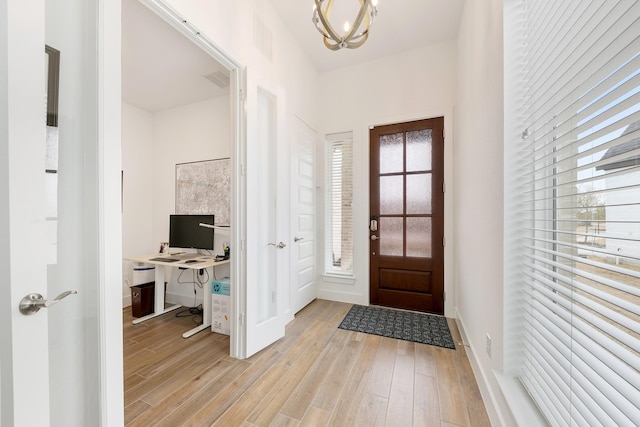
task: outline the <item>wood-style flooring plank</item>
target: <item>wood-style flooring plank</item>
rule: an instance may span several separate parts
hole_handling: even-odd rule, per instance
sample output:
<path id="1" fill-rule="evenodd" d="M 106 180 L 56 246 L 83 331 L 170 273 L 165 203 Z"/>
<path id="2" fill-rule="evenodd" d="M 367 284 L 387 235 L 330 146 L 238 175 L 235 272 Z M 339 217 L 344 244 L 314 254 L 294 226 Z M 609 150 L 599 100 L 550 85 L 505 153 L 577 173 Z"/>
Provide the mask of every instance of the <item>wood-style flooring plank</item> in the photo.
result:
<path id="1" fill-rule="evenodd" d="M 124 420 L 125 421 L 125 425 L 129 425 L 134 419 L 142 414 L 147 411 L 150 407 L 150 405 L 142 401 L 138 400 L 133 403 L 126 408 Z"/>
<path id="2" fill-rule="evenodd" d="M 215 379 L 220 377 L 225 373 L 233 369 L 233 364 L 224 360 L 218 360 L 211 366 L 197 377 L 192 379 L 186 384 L 176 390 L 166 390 L 166 397 L 156 405 L 154 405 L 142 414 L 135 418 L 129 425 L 135 427 L 139 426 L 141 427 L 155 425 L 170 414 L 178 409 L 185 404 L 191 399 L 201 390 L 213 383 Z M 235 369 L 242 369 L 242 366 Z"/>
<path id="3" fill-rule="evenodd" d="M 279 426 L 346 426 L 485 427 L 490 425 L 465 349 L 461 344 L 452 350 L 338 329 L 339 324 L 352 305 L 317 299 L 299 312 L 287 326 L 285 337 L 245 361 L 229 357 L 229 336 L 203 331 L 185 340 L 180 335 L 193 327 L 197 318 L 178 318 L 169 313 L 133 326 L 130 310 L 123 310 L 125 421 L 127 426 L 225 426 L 256 427 Z M 455 343 L 460 342 L 456 323 L 448 320 Z"/>
<path id="4" fill-rule="evenodd" d="M 467 410 L 457 372 L 455 360 L 455 353 L 457 350 L 438 348 L 434 350 L 436 363 L 438 390 L 440 405 L 440 411 L 441 419 L 450 423 L 457 424 L 461 426 L 469 426 L 469 420 Z"/>
<path id="5" fill-rule="evenodd" d="M 415 379 L 415 387 L 413 411 L 413 421 L 412 425 L 416 426 L 431 427 L 440 427 L 440 417 L 439 400 L 437 382 L 435 376 L 428 376 L 420 374 L 416 374 Z"/>
<path id="6" fill-rule="evenodd" d="M 248 418 L 249 421 L 259 426 L 268 426 L 274 420 L 293 392 L 298 386 L 311 367 L 322 353 L 324 349 L 324 345 L 319 345 L 316 339 L 321 342 L 325 340 L 323 334 L 329 334 L 328 330 L 323 322 L 318 322 L 309 330 L 313 333 L 306 335 L 310 340 L 301 341 L 300 345 L 292 346 L 283 356 L 278 365 L 286 368 L 280 379 L 268 393 L 262 401 L 257 404 L 254 410 Z"/>
<path id="7" fill-rule="evenodd" d="M 189 396 L 176 408 L 154 425 L 170 427 L 181 425 L 193 425 L 194 415 L 200 412 L 206 406 L 214 403 L 222 390 L 228 387 L 252 365 L 244 360 L 242 363 L 235 364 L 222 360 L 220 362 L 228 365 L 223 373 L 196 390 Z M 170 402 L 167 402 L 168 406 L 172 406 Z M 145 424 L 149 426 L 155 424 Z"/>
<path id="8" fill-rule="evenodd" d="M 463 346 L 456 355 L 456 365 L 459 378 L 465 402 L 467 403 L 467 409 L 471 427 L 492 427 L 484 405 L 481 393 L 475 379 L 472 368 L 466 354 L 466 350 Z"/>
<path id="9" fill-rule="evenodd" d="M 416 343 L 415 346 L 416 370 L 416 374 L 425 375 L 435 377 L 436 375 L 436 368 L 434 355 L 433 353 L 434 347 L 426 344 Z"/>
<path id="10" fill-rule="evenodd" d="M 316 362 L 309 370 L 291 396 L 283 407 L 281 413 L 294 419 L 301 420 L 323 381 L 325 375 L 336 361 L 342 350 L 348 338 L 348 334 L 335 333 L 327 345 Z"/>
<path id="11" fill-rule="evenodd" d="M 392 420 L 395 425 L 404 426 L 413 424 L 414 390 L 415 368 L 415 358 L 414 343 L 405 341 L 399 341 L 393 373 L 388 405 L 387 412 L 387 426 Z"/>
<path id="12" fill-rule="evenodd" d="M 152 377 L 150 380 L 157 384 L 155 388 L 145 387 L 148 391 L 139 398 L 152 405 L 160 405 L 166 396 L 166 390 L 179 390 L 190 383 L 203 380 L 203 372 L 207 372 L 207 368 L 211 366 L 211 361 L 220 357 L 228 350 L 224 349 L 217 349 L 196 356 L 186 364 L 173 365 L 165 371 L 169 373 L 167 379 L 161 382 L 155 379 L 163 380 L 166 375 Z"/>
<path id="13" fill-rule="evenodd" d="M 349 427 L 355 425 L 355 421 L 359 410 L 359 403 L 362 402 L 371 376 L 371 372 L 376 353 L 381 340 L 381 336 L 359 333 L 357 339 L 362 340 L 362 348 L 358 357 L 349 375 L 346 379 L 346 384 L 339 399 L 330 422 L 330 426 L 338 426 Z"/>
<path id="14" fill-rule="evenodd" d="M 300 423 L 300 426 L 312 426 L 317 427 L 326 426 L 331 416 L 331 413 L 313 406 L 308 408 L 308 409 Z"/>
<path id="15" fill-rule="evenodd" d="M 238 401 L 242 395 L 254 385 L 270 368 L 280 355 L 279 353 L 271 349 L 266 352 L 256 361 L 249 366 L 238 378 L 231 382 L 218 393 L 215 399 L 204 405 L 192 415 L 188 424 L 194 426 L 210 426 Z M 249 415 L 249 412 L 245 412 L 245 417 Z"/>
<path id="16" fill-rule="evenodd" d="M 386 415 L 388 404 L 388 399 L 367 392 L 363 397 L 356 420 L 355 425 L 361 426 L 380 427 L 385 426 L 387 419 Z"/>
<path id="17" fill-rule="evenodd" d="M 391 339 L 383 336 L 377 351 L 367 392 L 381 397 L 388 398 L 390 391 L 395 363 L 397 348 L 399 340 Z"/>
<path id="18" fill-rule="evenodd" d="M 337 355 L 335 361 L 325 373 L 318 389 L 311 403 L 312 406 L 329 412 L 333 411 L 342 392 L 346 384 L 344 380 L 351 371 L 355 363 L 362 348 L 362 341 L 357 339 L 359 333 L 351 331 L 341 331 L 337 333 L 344 333 L 347 338 L 345 345 Z"/>

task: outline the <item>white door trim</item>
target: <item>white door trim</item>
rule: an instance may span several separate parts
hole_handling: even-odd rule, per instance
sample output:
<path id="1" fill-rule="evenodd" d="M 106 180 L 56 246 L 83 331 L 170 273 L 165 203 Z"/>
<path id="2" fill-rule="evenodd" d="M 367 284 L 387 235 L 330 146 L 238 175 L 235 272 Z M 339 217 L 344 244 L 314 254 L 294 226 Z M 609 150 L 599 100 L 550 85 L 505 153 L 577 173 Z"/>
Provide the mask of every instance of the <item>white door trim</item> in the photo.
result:
<path id="1" fill-rule="evenodd" d="M 113 285 L 121 282 L 122 266 L 121 173 L 121 33 L 120 29 L 121 13 L 121 2 L 98 2 L 99 18 L 98 46 L 99 62 L 98 78 L 99 122 L 98 142 L 99 228 L 99 292 L 98 301 L 100 313 L 98 316 L 99 328 L 102 338 L 99 352 L 101 359 L 100 363 L 101 389 L 99 406 L 102 426 L 117 425 L 124 425 L 124 416 L 122 336 L 121 288 Z"/>
<path id="2" fill-rule="evenodd" d="M 202 33 L 163 0 L 139 0 L 177 30 L 215 59 L 230 72 L 230 82 L 231 116 L 232 126 L 230 127 L 232 144 L 231 154 L 231 213 L 230 217 L 231 229 L 230 245 L 233 250 L 230 268 L 231 287 L 230 340 L 230 356 L 242 358 L 245 353 L 244 345 L 246 333 L 241 314 L 245 308 L 246 272 L 246 146 L 246 115 L 245 110 L 246 88 L 246 72 L 243 66 Z"/>

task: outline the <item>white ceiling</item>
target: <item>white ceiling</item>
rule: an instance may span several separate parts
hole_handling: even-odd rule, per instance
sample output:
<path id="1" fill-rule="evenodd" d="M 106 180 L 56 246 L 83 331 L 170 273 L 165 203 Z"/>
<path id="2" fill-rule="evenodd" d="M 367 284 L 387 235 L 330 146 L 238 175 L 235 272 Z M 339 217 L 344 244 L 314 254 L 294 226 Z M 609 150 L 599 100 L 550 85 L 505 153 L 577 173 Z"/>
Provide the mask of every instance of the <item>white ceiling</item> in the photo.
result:
<path id="1" fill-rule="evenodd" d="M 123 101 L 148 111 L 154 112 L 227 94 L 228 88 L 221 89 L 202 76 L 224 69 L 211 57 L 136 0 L 122 0 L 122 91 Z M 464 0 L 378 0 L 378 14 L 366 43 L 361 48 L 332 51 L 324 46 L 322 39 L 311 20 L 313 0 L 269 0 L 281 17 L 289 31 L 297 40 L 319 72 L 323 72 L 353 65 L 424 46 L 457 38 Z M 353 20 L 358 8 L 359 0 L 336 0 L 332 20 L 335 28 L 341 28 L 345 20 Z M 339 9 L 343 3 L 352 8 Z"/>
<path id="2" fill-rule="evenodd" d="M 331 51 L 325 47 L 321 36 L 312 22 L 312 14 L 313 0 L 270 0 L 292 35 L 298 40 L 304 50 L 320 72 L 326 71 L 348 66 L 435 43 L 456 39 L 461 18 L 464 0 L 378 0 L 378 14 L 371 28 L 368 39 L 362 47 L 355 49 L 342 49 L 338 51 Z M 359 8 L 359 0 L 335 0 L 331 18 L 332 26 L 340 32 L 345 21 L 353 22 Z M 350 9 L 338 9 L 341 3 L 349 5 Z"/>
<path id="3" fill-rule="evenodd" d="M 205 78 L 208 74 L 223 71 L 228 74 L 218 62 L 137 0 L 122 0 L 122 98 L 124 102 L 150 112 L 156 112 L 209 99 L 229 93 L 229 87 L 221 88 Z"/>

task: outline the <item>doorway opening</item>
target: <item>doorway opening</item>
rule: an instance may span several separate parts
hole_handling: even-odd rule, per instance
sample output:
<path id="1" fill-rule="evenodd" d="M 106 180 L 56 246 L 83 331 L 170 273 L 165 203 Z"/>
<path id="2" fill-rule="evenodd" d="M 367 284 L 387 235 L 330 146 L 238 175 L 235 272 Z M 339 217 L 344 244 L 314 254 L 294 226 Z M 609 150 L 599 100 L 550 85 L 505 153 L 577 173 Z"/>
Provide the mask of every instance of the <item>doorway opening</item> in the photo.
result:
<path id="1" fill-rule="evenodd" d="M 160 237 L 168 233 L 169 214 L 174 213 L 175 164 L 229 157 L 231 186 L 229 232 L 216 242 L 228 241 L 233 252 L 228 274 L 231 279 L 230 334 L 230 356 L 241 357 L 243 353 L 243 330 L 234 322 L 244 297 L 244 254 L 239 243 L 244 239 L 245 209 L 243 200 L 246 186 L 241 171 L 245 161 L 244 102 L 241 96 L 245 72 L 237 62 L 226 54 L 162 0 L 124 0 L 122 6 L 123 102 L 132 105 L 133 114 L 145 115 L 143 106 L 137 107 L 131 99 L 146 94 L 148 102 L 153 103 L 158 110 L 150 112 L 152 126 L 166 124 L 164 118 L 171 116 L 172 121 L 183 124 L 168 132 L 151 129 L 152 136 L 147 149 L 138 152 L 138 158 L 152 159 L 151 177 L 153 184 L 137 191 L 141 199 L 154 207 L 139 205 L 149 213 L 146 222 L 134 221 L 146 230 L 146 242 L 151 242 L 153 252 L 166 240 Z M 123 190 L 145 170 L 138 171 L 135 162 L 126 166 L 123 158 Z M 123 235 L 123 257 L 141 255 L 132 242 Z M 171 95 L 175 103 L 171 106 L 166 104 L 164 110 L 172 109 L 171 114 L 164 114 L 161 109 L 163 100 L 160 95 Z M 199 293 L 198 298 L 211 298 L 204 288 L 193 287 L 192 294 Z M 127 226 L 127 200 L 123 195 L 123 233 Z M 188 62 L 190 77 L 176 67 Z M 123 275 L 123 296 L 127 291 L 124 284 L 132 284 L 132 279 Z M 202 115 L 196 129 L 192 126 L 194 117 Z M 123 157 L 126 142 L 123 116 Z M 189 51 L 191 55 L 188 61 L 175 55 L 186 55 Z M 162 150 L 172 150 L 174 154 L 161 155 Z M 174 286 L 176 297 L 180 298 L 178 287 Z M 210 114 L 211 111 L 223 111 L 220 115 Z M 144 87 L 151 87 L 146 93 Z"/>

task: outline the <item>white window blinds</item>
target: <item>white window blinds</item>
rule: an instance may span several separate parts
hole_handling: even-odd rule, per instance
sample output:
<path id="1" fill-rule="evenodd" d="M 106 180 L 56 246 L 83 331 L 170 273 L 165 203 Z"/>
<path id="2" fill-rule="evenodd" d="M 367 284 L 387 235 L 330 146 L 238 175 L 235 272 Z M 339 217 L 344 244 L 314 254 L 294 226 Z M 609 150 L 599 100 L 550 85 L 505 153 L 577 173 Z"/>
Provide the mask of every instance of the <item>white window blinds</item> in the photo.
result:
<path id="1" fill-rule="evenodd" d="M 640 2 L 628 0 L 585 1 L 519 0 L 511 2 L 504 19 L 511 20 L 505 38 L 505 46 L 521 53 L 506 65 L 506 79 L 515 89 L 507 95 L 507 115 L 520 130 L 507 144 L 506 219 L 506 280 L 511 294 L 508 325 L 512 327 L 512 342 L 517 344 L 508 361 L 551 426 L 638 426 L 640 420 Z"/>
<path id="2" fill-rule="evenodd" d="M 326 194 L 325 255 L 325 273 L 340 275 L 353 275 L 353 229 L 352 224 L 353 178 L 353 139 L 352 132 L 336 134 L 330 134 L 326 136 L 327 152 Z"/>

